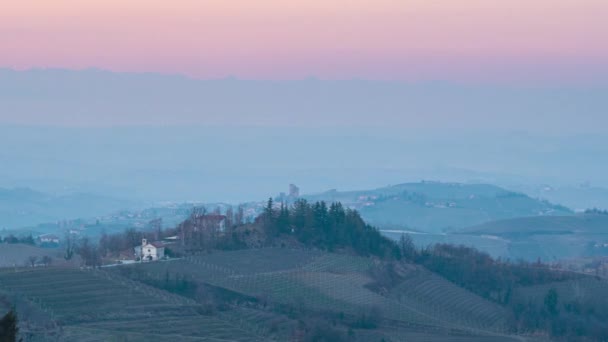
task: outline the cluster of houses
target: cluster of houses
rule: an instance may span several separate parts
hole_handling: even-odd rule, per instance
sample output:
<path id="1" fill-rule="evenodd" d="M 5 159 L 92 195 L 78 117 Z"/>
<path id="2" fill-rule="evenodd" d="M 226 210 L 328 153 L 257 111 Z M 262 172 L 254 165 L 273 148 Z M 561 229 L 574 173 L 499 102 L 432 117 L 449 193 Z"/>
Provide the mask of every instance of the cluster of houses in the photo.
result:
<path id="1" fill-rule="evenodd" d="M 44 234 L 37 237 L 37 239 L 39 244 L 59 244 L 60 240 L 59 237 L 53 234 Z"/>
<path id="2" fill-rule="evenodd" d="M 147 238 L 143 238 L 140 245 L 135 246 L 133 251 L 134 253 L 135 260 L 144 262 L 160 260 L 166 258 L 166 248 L 179 240 L 178 236 L 164 237 L 161 241 L 149 241 Z M 218 214 L 208 214 L 200 217 L 198 223 L 202 229 L 207 229 L 212 227 L 221 233 L 225 230 L 226 216 Z M 58 245 L 60 242 L 60 238 L 53 234 L 44 234 L 36 237 L 36 242 L 40 245 Z"/>

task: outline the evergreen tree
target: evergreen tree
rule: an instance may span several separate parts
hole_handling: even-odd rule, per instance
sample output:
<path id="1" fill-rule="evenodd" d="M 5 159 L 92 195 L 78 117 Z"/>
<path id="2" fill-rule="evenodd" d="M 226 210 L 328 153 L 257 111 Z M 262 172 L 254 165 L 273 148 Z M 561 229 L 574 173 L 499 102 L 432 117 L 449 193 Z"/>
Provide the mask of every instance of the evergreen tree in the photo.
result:
<path id="1" fill-rule="evenodd" d="M 557 305 L 558 303 L 558 294 L 555 288 L 551 288 L 547 293 L 544 299 L 544 303 L 547 310 L 550 314 L 554 315 L 558 313 Z"/>
<path id="2" fill-rule="evenodd" d="M 270 199 L 260 219 L 269 239 L 276 238 L 283 234 L 289 234 L 296 237 L 302 244 L 332 251 L 338 248 L 343 248 L 365 256 L 374 255 L 385 258 L 401 258 L 401 253 L 398 247 L 391 241 L 381 235 L 377 229 L 365 223 L 357 211 L 346 209 L 339 203 L 333 203 L 328 206 L 325 202 L 317 202 L 311 205 L 301 198 L 290 207 L 282 203 L 278 211 L 274 209 L 272 199 Z"/>
<path id="3" fill-rule="evenodd" d="M 17 315 L 14 310 L 10 310 L 0 321 L 0 342 L 13 342 L 17 341 L 18 330 L 19 330 L 17 325 L 18 321 Z"/>

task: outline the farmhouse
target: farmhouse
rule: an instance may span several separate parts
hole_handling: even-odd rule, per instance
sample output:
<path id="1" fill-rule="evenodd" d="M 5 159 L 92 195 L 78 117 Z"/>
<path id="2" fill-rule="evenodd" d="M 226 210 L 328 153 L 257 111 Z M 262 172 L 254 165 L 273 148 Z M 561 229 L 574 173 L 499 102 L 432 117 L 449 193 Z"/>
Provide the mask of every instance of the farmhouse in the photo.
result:
<path id="1" fill-rule="evenodd" d="M 59 242 L 59 237 L 55 236 L 57 235 L 49 234 L 46 234 L 38 236 L 38 239 L 41 244 L 47 243 L 51 243 L 58 244 Z"/>
<path id="2" fill-rule="evenodd" d="M 164 244 L 158 242 L 154 242 L 150 243 L 144 238 L 141 245 L 134 248 L 135 252 L 135 257 L 142 261 L 153 261 L 161 259 L 165 257 L 165 249 Z"/>

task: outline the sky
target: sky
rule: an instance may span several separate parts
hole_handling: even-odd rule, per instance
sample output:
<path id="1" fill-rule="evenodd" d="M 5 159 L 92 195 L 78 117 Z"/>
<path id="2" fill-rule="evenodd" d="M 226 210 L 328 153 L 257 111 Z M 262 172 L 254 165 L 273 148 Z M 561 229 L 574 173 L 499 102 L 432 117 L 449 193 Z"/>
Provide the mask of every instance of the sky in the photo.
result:
<path id="1" fill-rule="evenodd" d="M 2 1 L 0 5 L 0 67 L 20 70 L 34 68 L 64 68 L 71 69 L 96 68 L 121 72 L 151 72 L 183 75 L 203 79 L 225 78 L 285 80 L 306 78 L 423 81 L 446 80 L 457 82 L 481 82 L 523 84 L 583 84 L 606 83 L 608 75 L 608 0 L 594 0 L 289 0 L 226 1 L 222 0 L 88 0 L 20 1 Z"/>
<path id="2" fill-rule="evenodd" d="M 50 191 L 68 189 L 158 199 L 241 200 L 266 197 L 294 181 L 308 192 L 333 188 L 371 187 L 428 177 L 454 181 L 514 179 L 518 182 L 576 184 L 589 181 L 607 188 L 608 94 L 608 0 L 599 0 L 57 0 L 0 0 L 0 186 L 28 186 Z"/>

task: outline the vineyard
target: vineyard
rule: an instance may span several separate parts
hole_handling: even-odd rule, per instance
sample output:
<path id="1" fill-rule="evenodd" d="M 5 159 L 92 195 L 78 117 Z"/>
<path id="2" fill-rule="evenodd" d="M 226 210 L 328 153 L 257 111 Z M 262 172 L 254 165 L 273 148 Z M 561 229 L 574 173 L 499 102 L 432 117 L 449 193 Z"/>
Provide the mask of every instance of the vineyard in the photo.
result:
<path id="1" fill-rule="evenodd" d="M 244 341 L 289 340 L 292 333 L 298 329 L 298 319 L 288 315 L 289 309 L 282 313 L 266 307 L 266 302 L 336 317 L 346 317 L 353 322 L 361 317 L 383 317 L 374 323 L 377 328 L 355 327 L 354 332 L 364 340 L 441 340 L 447 336 L 456 341 L 512 340 L 506 329 L 507 312 L 501 307 L 485 300 L 424 269 L 413 266 L 407 270 L 403 281 L 386 293 L 374 292 L 368 285 L 373 282 L 369 269 L 374 266 L 374 259 L 319 251 L 269 248 L 213 253 L 168 261 L 127 265 L 94 270 L 67 268 L 9 268 L 0 270 L 0 293 L 14 303 L 31 303 L 46 320 L 43 339 L 30 338 L 26 341 L 137 341 L 151 339 L 186 341 Z M 226 291 L 236 298 L 247 298 L 244 305 L 233 305 L 210 313 L 196 298 L 167 291 L 158 285 L 170 279 L 205 285 L 218 291 Z M 23 331 L 32 332 L 37 330 L 29 326 Z M 576 284 L 562 290 L 576 289 Z"/>
<path id="2" fill-rule="evenodd" d="M 492 330 L 500 332 L 505 330 L 507 313 L 505 309 L 455 285 L 438 276 L 422 269 L 411 273 L 405 281 L 392 291 L 391 297 L 408 306 L 435 318 L 456 324 L 475 328 Z"/>
<path id="3" fill-rule="evenodd" d="M 387 331 L 397 331 L 405 329 L 422 334 L 453 334 L 495 336 L 505 332 L 505 310 L 427 271 L 413 271 L 406 281 L 388 295 L 381 295 L 365 287 L 372 281 L 367 272 L 373 264 L 372 259 L 354 256 L 313 251 L 268 248 L 264 249 L 214 253 L 168 262 L 132 265 L 148 277 L 160 280 L 168 274 L 187 275 L 190 279 L 261 299 L 271 299 L 276 302 L 300 306 L 317 311 L 333 311 L 355 316 L 379 310 L 387 320 L 383 323 Z"/>
<path id="4" fill-rule="evenodd" d="M 164 340 L 174 339 L 179 341 L 198 340 L 205 338 L 210 341 L 221 341 L 229 337 L 231 341 L 246 341 L 265 340 L 260 336 L 256 335 L 256 331 L 247 329 L 245 325 L 218 317 L 199 314 L 199 309 L 197 304 L 187 299 L 100 271 L 85 271 L 70 269 L 48 268 L 50 269 L 4 270 L 0 272 L 0 288 L 12 296 L 26 299 L 36 304 L 55 321 L 60 328 L 48 333 L 47 338 L 59 341 L 142 340 L 148 337 L 154 337 Z"/>

